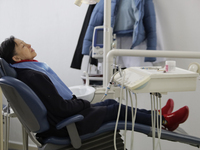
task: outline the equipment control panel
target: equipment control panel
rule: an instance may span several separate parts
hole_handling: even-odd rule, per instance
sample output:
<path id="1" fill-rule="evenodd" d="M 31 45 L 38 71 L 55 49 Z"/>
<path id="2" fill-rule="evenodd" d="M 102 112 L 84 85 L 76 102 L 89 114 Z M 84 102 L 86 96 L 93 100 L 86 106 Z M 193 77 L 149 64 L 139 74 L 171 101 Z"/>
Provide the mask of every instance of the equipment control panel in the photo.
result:
<path id="1" fill-rule="evenodd" d="M 92 45 L 92 57 L 95 58 L 103 58 L 103 26 L 98 26 L 94 28 L 93 38 Z"/>

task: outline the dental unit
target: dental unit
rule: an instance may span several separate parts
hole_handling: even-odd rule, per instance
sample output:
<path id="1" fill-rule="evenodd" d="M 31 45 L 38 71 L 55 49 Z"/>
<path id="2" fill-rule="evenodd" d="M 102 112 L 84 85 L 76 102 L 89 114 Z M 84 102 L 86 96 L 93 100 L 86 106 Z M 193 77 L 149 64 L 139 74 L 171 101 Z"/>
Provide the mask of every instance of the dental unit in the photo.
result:
<path id="1" fill-rule="evenodd" d="M 114 68 L 117 64 L 114 63 L 114 58 L 118 56 L 128 56 L 151 57 L 178 58 L 185 58 L 200 59 L 200 53 L 196 52 L 174 51 L 134 50 L 120 49 L 116 49 L 116 35 L 112 35 L 113 30 L 110 25 L 111 25 L 111 0 L 105 0 L 104 3 L 104 25 L 99 27 L 95 27 L 94 30 L 92 45 L 92 57 L 99 59 L 103 62 L 103 88 L 96 88 L 95 94 L 94 101 L 99 99 L 103 100 L 107 97 L 108 98 L 119 98 L 119 102 L 121 105 L 124 94 L 126 98 L 125 99 L 127 105 L 128 98 L 131 102 L 131 107 L 133 107 L 133 94 L 135 98 L 135 108 L 137 108 L 137 93 L 150 93 L 151 104 L 152 114 L 152 126 L 151 133 L 147 136 L 152 136 L 152 140 L 153 150 L 157 149 L 158 147 L 161 149 L 160 139 L 166 139 L 168 140 L 173 139 L 172 141 L 178 141 L 192 145 L 200 145 L 200 138 L 190 136 L 178 135 L 174 133 L 163 130 L 161 125 L 162 119 L 161 117 L 159 122 L 155 121 L 160 119 L 158 119 L 158 114 L 156 117 L 154 110 L 161 110 L 161 102 L 162 94 L 166 94 L 169 92 L 195 91 L 196 89 L 197 78 L 198 78 L 200 71 L 200 67 L 198 63 L 194 63 L 190 64 L 189 71 L 184 69 L 176 67 L 176 61 L 166 61 L 165 67 L 159 66 L 131 67 L 123 70 L 119 69 L 119 71 L 113 73 Z M 138 112 L 132 112 L 132 122 L 131 149 L 133 149 L 133 138 L 135 115 Z M 114 135 L 114 145 L 116 150 L 116 139 Z M 117 118 L 116 123 L 115 134 L 117 129 L 118 120 Z M 127 122 L 125 122 L 125 134 L 127 129 Z M 155 142 L 155 137 L 159 138 L 157 144 Z M 124 137 L 124 144 L 126 141 L 126 134 Z M 141 129 L 141 132 L 145 133 L 146 132 Z M 160 116 L 163 114 L 160 112 Z M 124 149 L 125 149 L 126 145 L 125 143 Z M 175 136 L 175 140 L 173 138 Z"/>

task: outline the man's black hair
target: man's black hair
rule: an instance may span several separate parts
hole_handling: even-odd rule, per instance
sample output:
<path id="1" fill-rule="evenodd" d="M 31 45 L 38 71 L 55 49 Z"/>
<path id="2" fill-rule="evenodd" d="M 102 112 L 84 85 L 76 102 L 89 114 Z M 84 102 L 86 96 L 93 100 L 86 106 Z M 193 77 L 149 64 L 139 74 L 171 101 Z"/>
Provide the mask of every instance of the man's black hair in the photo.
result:
<path id="1" fill-rule="evenodd" d="M 15 46 L 16 44 L 14 40 L 16 38 L 13 36 L 9 37 L 11 38 L 4 39 L 6 40 L 2 42 L 0 48 L 0 57 L 4 59 L 9 63 L 11 63 L 11 64 L 15 62 L 12 58 L 14 56 L 15 52 Z"/>

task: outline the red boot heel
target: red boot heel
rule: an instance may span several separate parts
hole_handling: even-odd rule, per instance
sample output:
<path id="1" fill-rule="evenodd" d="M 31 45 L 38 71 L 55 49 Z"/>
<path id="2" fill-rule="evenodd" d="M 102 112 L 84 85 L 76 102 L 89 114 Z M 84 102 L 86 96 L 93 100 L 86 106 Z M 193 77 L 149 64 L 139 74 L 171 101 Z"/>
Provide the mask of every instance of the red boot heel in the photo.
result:
<path id="1" fill-rule="evenodd" d="M 173 99 L 168 99 L 168 100 L 166 104 L 162 109 L 162 114 L 165 115 L 163 114 L 168 114 L 172 113 L 172 112 L 174 108 L 174 103 Z M 159 110 L 158 110 L 159 112 L 161 111 Z"/>

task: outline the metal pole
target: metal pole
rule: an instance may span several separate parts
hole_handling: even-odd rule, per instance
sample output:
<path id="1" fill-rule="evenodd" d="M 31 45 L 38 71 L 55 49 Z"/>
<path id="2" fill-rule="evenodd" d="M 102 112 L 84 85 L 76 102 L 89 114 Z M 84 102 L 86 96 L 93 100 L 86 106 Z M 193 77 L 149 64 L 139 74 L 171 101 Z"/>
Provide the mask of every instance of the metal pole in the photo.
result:
<path id="1" fill-rule="evenodd" d="M 103 87 L 106 87 L 107 82 L 106 84 L 105 80 L 106 82 L 106 57 L 109 50 L 110 52 L 111 46 L 110 35 L 112 31 L 111 30 L 111 0 L 104 0 L 104 37 L 103 44 L 104 42 L 103 46 L 104 44 L 103 51 Z"/>

